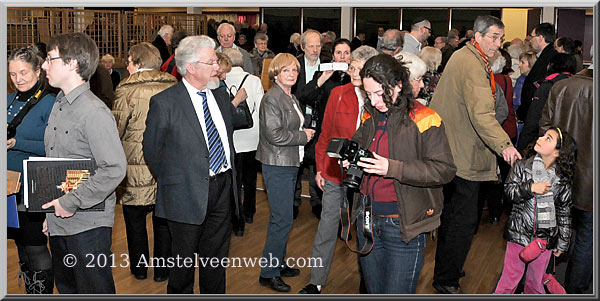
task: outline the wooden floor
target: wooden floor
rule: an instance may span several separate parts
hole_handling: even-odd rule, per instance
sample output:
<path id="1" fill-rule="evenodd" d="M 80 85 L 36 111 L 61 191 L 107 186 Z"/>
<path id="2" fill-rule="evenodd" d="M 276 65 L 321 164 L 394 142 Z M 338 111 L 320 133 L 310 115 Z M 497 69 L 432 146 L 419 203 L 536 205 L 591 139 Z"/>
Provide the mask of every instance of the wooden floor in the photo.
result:
<path id="1" fill-rule="evenodd" d="M 502 217 L 500 225 L 494 226 L 488 223 L 487 213 L 484 212 L 479 230 L 474 239 L 464 267 L 465 277 L 460 280 L 464 293 L 473 294 L 487 294 L 491 293 L 502 270 L 506 241 L 501 237 L 506 215 Z M 332 264 L 326 286 L 322 289 L 322 294 L 359 294 L 359 276 L 357 266 L 357 256 L 348 250 L 344 243 L 338 239 Z M 253 224 L 247 224 L 244 237 L 232 236 L 229 257 L 260 257 L 266 236 L 269 208 L 265 192 L 257 189 L 257 209 Z M 289 237 L 287 251 L 287 257 L 311 257 L 312 246 L 318 223 L 318 219 L 312 215 L 309 200 L 304 197 L 298 218 L 294 222 Z M 231 267 L 227 269 L 227 294 L 269 294 L 278 293 L 258 284 L 260 266 L 253 267 L 235 268 Z M 165 294 L 167 282 L 157 283 L 153 281 L 153 270 L 149 268 L 147 280 L 136 280 L 128 268 L 113 268 L 117 294 Z M 428 237 L 425 258 L 425 264 L 421 273 L 417 289 L 417 294 L 437 294 L 431 285 L 432 281 L 436 244 Z M 13 240 L 8 240 L 7 249 L 8 262 L 7 273 L 7 294 L 22 294 L 24 289 L 17 284 L 18 258 Z M 117 205 L 115 212 L 115 223 L 113 229 L 113 239 L 112 250 L 117 261 L 121 254 L 128 253 L 121 205 Z M 296 277 L 283 279 L 293 288 L 290 293 L 295 294 L 310 281 L 310 268 L 301 268 L 301 274 Z M 150 214 L 147 220 L 150 237 L 150 246 L 152 246 L 152 231 Z M 262 180 L 259 173 L 258 187 L 262 187 Z M 196 284 L 194 293 L 198 293 L 198 285 Z M 308 190 L 304 182 L 304 192 Z M 353 247 L 355 242 L 351 240 Z"/>

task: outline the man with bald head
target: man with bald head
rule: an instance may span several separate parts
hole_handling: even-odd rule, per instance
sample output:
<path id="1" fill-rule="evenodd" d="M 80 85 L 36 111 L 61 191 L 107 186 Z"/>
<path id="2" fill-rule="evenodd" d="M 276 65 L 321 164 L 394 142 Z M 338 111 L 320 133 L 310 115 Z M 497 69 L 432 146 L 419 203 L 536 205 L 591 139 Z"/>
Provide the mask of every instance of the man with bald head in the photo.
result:
<path id="1" fill-rule="evenodd" d="M 404 34 L 400 31 L 396 29 L 390 29 L 385 31 L 383 35 L 382 43 L 380 48 L 382 52 L 390 55 L 394 55 L 401 51 L 402 51 L 404 43 L 404 36 L 407 34 Z"/>
<path id="2" fill-rule="evenodd" d="M 220 46 L 216 49 L 218 52 L 222 52 L 224 48 L 231 48 L 239 50 L 241 52 L 244 59 L 244 63 L 243 70 L 251 74 L 254 74 L 254 70 L 252 62 L 250 55 L 247 51 L 236 45 L 234 43 L 236 36 L 236 31 L 233 25 L 227 23 L 223 23 L 218 26 L 217 31 L 217 35 Z"/>

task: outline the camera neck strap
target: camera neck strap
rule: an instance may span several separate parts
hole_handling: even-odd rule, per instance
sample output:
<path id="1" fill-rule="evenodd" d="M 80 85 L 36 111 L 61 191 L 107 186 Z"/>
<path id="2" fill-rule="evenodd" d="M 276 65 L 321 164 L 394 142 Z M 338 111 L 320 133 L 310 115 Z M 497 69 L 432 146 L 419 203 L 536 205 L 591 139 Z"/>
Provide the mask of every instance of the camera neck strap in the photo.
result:
<path id="1" fill-rule="evenodd" d="M 349 208 L 349 203 L 343 188 L 343 186 L 339 188 L 342 190 L 342 197 L 340 205 L 340 212 L 341 234 L 348 248 L 353 252 L 365 255 L 366 254 L 370 253 L 373 247 L 372 206 L 371 198 L 367 195 L 361 195 L 360 202 L 361 202 L 363 218 L 362 221 L 362 231 L 365 238 L 365 242 L 360 250 L 351 247 L 348 241 L 351 223 L 350 220 L 350 216 L 351 208 Z M 341 160 L 340 161 L 341 178 L 344 178 L 343 164 Z"/>
<path id="2" fill-rule="evenodd" d="M 12 120 L 7 124 L 11 127 L 16 128 L 22 121 L 25 116 L 34 105 L 38 103 L 40 98 L 46 94 L 44 89 L 40 87 L 37 91 L 33 96 L 28 99 L 26 104 L 24 106 Z"/>

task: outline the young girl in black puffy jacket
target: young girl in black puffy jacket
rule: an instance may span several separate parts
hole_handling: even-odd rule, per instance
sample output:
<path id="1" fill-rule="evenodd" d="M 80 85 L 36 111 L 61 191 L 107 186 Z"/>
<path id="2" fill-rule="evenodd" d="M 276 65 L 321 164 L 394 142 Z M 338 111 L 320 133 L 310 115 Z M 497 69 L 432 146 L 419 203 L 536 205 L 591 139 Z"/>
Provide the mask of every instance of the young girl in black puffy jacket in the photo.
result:
<path id="1" fill-rule="evenodd" d="M 557 257 L 567 251 L 569 246 L 571 217 L 570 213 L 572 205 L 571 190 L 577 150 L 575 143 L 571 136 L 559 128 L 551 127 L 533 144 L 529 148 L 524 159 L 517 161 L 512 168 L 505 183 L 505 193 L 513 202 L 512 211 L 508 219 L 504 237 L 507 241 L 504 265 L 501 277 L 495 290 L 495 294 L 513 294 L 527 266 L 524 294 L 545 294 L 545 289 L 542 280 L 552 253 Z"/>

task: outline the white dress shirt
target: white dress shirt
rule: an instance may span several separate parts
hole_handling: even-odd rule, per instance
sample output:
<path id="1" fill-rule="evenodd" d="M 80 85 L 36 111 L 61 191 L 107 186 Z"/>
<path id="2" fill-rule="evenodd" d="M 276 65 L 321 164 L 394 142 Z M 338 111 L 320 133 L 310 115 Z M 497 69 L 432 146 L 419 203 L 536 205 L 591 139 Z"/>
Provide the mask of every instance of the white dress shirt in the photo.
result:
<path id="1" fill-rule="evenodd" d="M 202 97 L 197 92 L 205 92 L 206 94 L 208 107 L 212 118 L 220 137 L 226 156 L 226 162 L 218 173 L 224 172 L 231 168 L 231 163 L 229 143 L 226 126 L 219 107 L 210 89 L 205 89 L 201 91 L 192 86 L 192 85 L 183 78 L 182 80 L 188 92 L 195 110 L 204 135 L 207 146 L 207 152 L 208 150 L 208 140 L 206 128 L 206 123 L 204 118 L 203 101 Z M 209 168 L 209 175 L 214 177 L 215 173 L 211 170 Z"/>

